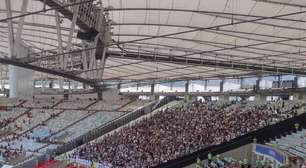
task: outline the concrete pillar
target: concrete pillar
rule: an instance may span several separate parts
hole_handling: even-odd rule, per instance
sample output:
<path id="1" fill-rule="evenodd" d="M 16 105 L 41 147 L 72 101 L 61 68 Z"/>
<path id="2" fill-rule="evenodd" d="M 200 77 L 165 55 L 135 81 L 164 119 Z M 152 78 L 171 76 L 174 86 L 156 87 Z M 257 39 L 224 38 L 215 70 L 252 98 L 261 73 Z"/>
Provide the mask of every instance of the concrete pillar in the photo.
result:
<path id="1" fill-rule="evenodd" d="M 229 95 L 228 94 L 224 94 L 219 96 L 219 101 L 226 102 L 230 101 L 229 100 Z"/>
<path id="2" fill-rule="evenodd" d="M 79 83 L 75 81 L 74 84 L 74 89 L 77 90 L 78 88 Z"/>
<path id="3" fill-rule="evenodd" d="M 159 96 L 157 95 L 153 95 L 155 94 L 151 95 L 150 96 L 150 100 L 155 101 L 159 100 Z"/>
<path id="4" fill-rule="evenodd" d="M 189 87 L 190 81 L 188 81 L 190 80 L 186 81 L 185 88 L 185 92 L 186 94 L 189 93 Z"/>
<path id="5" fill-rule="evenodd" d="M 224 90 L 224 79 L 222 79 L 220 83 L 220 92 L 223 92 Z"/>
<path id="6" fill-rule="evenodd" d="M 9 92 L 10 98 L 14 98 L 31 99 L 33 96 L 34 89 L 33 80 L 34 72 L 31 70 L 26 69 L 10 65 L 9 66 L 9 76 L 10 94 Z M 23 44 L 19 44 L 14 46 L 14 51 L 16 58 L 22 58 L 27 57 L 30 53 L 30 49 Z"/>
<path id="7" fill-rule="evenodd" d="M 261 94 L 256 94 L 255 97 L 255 101 L 258 102 L 262 102 L 266 101 L 266 96 Z"/>
<path id="8" fill-rule="evenodd" d="M 186 94 L 184 97 L 185 101 L 188 102 L 192 102 L 197 100 L 197 97 L 195 96 Z"/>
<path id="9" fill-rule="evenodd" d="M 98 100 L 103 100 L 102 91 L 99 89 L 97 92 L 97 96 Z"/>
<path id="10" fill-rule="evenodd" d="M 260 90 L 260 86 L 261 78 L 259 78 L 256 80 L 255 91 L 259 91 Z"/>
<path id="11" fill-rule="evenodd" d="M 140 84 L 138 83 L 136 83 L 136 89 L 138 92 Z"/>
<path id="12" fill-rule="evenodd" d="M 298 77 L 296 75 L 293 82 L 293 88 L 296 89 L 298 88 Z"/>
<path id="13" fill-rule="evenodd" d="M 298 93 L 294 93 L 292 94 L 293 98 L 294 101 L 299 100 L 300 95 Z"/>
<path id="14" fill-rule="evenodd" d="M 46 84 L 46 79 L 44 77 L 41 81 L 42 85 L 41 91 L 44 92 L 45 92 Z"/>
<path id="15" fill-rule="evenodd" d="M 281 75 L 276 76 L 278 77 L 278 81 L 277 86 L 279 89 L 281 86 Z"/>
<path id="16" fill-rule="evenodd" d="M 51 90 L 53 87 L 53 80 L 50 80 L 49 87 Z"/>
<path id="17" fill-rule="evenodd" d="M 244 85 L 244 80 L 241 76 L 240 81 L 240 89 L 243 89 Z"/>
<path id="18" fill-rule="evenodd" d="M 121 86 L 121 83 L 118 83 L 117 88 L 117 89 L 120 93 Z"/>
<path id="19" fill-rule="evenodd" d="M 151 85 L 151 94 L 153 95 L 155 91 L 155 85 L 154 81 Z"/>
<path id="20" fill-rule="evenodd" d="M 204 85 L 204 90 L 207 91 L 207 89 L 208 81 L 206 79 Z"/>

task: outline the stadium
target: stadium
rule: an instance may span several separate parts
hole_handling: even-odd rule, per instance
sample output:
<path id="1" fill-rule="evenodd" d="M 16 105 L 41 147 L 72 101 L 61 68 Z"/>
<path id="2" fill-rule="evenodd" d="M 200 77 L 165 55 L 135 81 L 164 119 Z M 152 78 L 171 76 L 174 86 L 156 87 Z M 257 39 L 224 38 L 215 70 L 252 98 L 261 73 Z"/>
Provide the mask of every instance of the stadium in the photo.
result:
<path id="1" fill-rule="evenodd" d="M 306 1 L 300 0 L 0 0 L 0 168 L 306 168 Z"/>

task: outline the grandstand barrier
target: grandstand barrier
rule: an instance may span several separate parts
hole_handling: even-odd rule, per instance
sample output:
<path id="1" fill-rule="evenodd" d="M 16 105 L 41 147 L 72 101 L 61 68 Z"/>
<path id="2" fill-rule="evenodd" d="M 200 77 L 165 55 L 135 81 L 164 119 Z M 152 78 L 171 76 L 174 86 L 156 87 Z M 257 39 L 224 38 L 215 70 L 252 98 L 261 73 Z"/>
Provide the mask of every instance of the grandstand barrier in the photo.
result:
<path id="1" fill-rule="evenodd" d="M 187 166 L 195 163 L 197 158 L 199 158 L 203 160 L 207 159 L 207 155 L 210 153 L 214 154 L 218 154 L 226 152 L 240 147 L 254 142 L 254 139 L 256 139 L 258 143 L 263 143 L 269 141 L 274 138 L 279 136 L 297 130 L 294 126 L 295 123 L 299 123 L 301 128 L 306 128 L 306 113 L 302 113 L 304 114 L 299 115 L 278 123 L 265 127 L 234 139 L 228 142 L 219 145 L 211 146 L 193 153 L 178 158 L 159 165 L 154 168 L 179 168 Z"/>
<path id="2" fill-rule="evenodd" d="M 159 102 L 153 102 L 149 104 L 132 112 L 127 113 L 121 116 L 120 117 L 106 123 L 99 127 L 95 129 L 90 131 L 84 135 L 82 135 L 71 141 L 61 146 L 60 146 L 53 150 L 48 151 L 48 153 L 54 156 L 57 156 L 63 154 L 91 141 L 98 138 L 107 133 L 111 132 L 111 131 L 116 129 L 144 115 L 153 111 L 154 107 L 158 107 L 159 106 L 154 106 Z M 170 102 L 170 100 L 175 100 L 173 99 L 168 99 L 163 101 L 163 103 Z"/>

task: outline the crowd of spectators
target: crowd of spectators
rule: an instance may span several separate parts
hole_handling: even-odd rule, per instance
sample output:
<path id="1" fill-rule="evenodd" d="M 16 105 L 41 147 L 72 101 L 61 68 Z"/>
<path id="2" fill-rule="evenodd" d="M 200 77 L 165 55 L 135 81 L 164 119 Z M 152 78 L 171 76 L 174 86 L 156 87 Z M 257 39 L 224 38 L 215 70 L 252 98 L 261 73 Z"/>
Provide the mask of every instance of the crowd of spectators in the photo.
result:
<path id="1" fill-rule="evenodd" d="M 22 149 L 17 149 L 17 150 L 9 148 L 11 147 L 9 146 L 0 146 L 0 158 L 2 158 L 9 162 L 10 161 L 17 158 L 17 157 L 23 155 L 21 154 L 25 154 L 24 153 Z"/>
<path id="2" fill-rule="evenodd" d="M 149 167 L 154 166 L 213 145 L 217 145 L 258 129 L 283 120 L 292 116 L 297 115 L 299 107 L 296 103 L 290 102 L 290 107 L 285 103 L 273 102 L 257 103 L 231 102 L 227 103 L 213 102 L 205 102 L 197 101 L 193 103 L 173 108 L 167 108 L 154 115 L 150 118 L 146 118 L 132 125 L 129 125 L 118 131 L 94 142 L 75 150 L 71 157 L 83 159 L 100 163 L 109 163 L 115 167 L 128 167 L 132 168 L 143 167 Z M 286 107 L 289 110 L 281 110 Z"/>

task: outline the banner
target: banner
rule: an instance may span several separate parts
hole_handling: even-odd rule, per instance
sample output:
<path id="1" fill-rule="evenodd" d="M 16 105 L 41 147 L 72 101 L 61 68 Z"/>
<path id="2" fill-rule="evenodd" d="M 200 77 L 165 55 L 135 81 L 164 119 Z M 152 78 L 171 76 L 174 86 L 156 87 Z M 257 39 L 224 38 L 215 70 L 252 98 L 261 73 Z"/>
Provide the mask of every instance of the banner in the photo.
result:
<path id="1" fill-rule="evenodd" d="M 259 155 L 264 155 L 273 159 L 280 163 L 284 163 L 285 161 L 285 156 L 281 153 L 274 149 L 270 147 L 256 144 L 255 147 L 254 152 Z"/>

